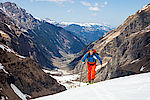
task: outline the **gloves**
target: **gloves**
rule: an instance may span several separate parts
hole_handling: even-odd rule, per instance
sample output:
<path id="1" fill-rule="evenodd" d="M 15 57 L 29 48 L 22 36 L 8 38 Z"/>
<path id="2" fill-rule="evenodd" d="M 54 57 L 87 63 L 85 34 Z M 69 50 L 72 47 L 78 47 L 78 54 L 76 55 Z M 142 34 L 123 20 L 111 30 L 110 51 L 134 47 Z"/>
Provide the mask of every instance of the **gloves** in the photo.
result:
<path id="1" fill-rule="evenodd" d="M 85 64 L 85 62 L 82 62 L 82 64 Z"/>

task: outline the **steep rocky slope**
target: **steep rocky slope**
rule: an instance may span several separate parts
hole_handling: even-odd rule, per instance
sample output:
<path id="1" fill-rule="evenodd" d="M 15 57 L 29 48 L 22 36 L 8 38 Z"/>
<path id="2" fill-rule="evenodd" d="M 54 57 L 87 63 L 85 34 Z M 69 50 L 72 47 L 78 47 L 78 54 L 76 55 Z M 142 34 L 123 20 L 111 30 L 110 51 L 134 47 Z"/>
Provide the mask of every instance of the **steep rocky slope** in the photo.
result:
<path id="1" fill-rule="evenodd" d="M 28 33 L 21 31 L 17 26 L 16 27 L 14 23 L 12 23 L 10 18 L 4 14 L 5 13 L 0 12 L 0 41 L 4 44 L 9 46 L 13 48 L 15 51 L 24 56 L 29 57 L 39 62 L 42 66 L 47 65 L 52 66 L 51 61 L 48 60 L 40 49 L 37 45 L 38 44 L 33 43 L 32 38 L 31 38 L 26 35 Z"/>
<path id="2" fill-rule="evenodd" d="M 141 9 L 133 15 L 129 16 L 125 21 L 123 24 L 122 24 L 117 28 L 109 32 L 98 40 L 94 42 L 89 45 L 83 50 L 82 50 L 74 60 L 74 61 L 70 63 L 70 67 L 71 65 L 73 69 L 74 67 L 74 72 L 80 72 L 82 68 L 80 67 L 82 58 L 87 51 L 92 48 L 96 49 L 102 59 L 104 66 L 100 72 L 96 75 L 96 80 L 94 81 L 100 81 L 109 79 L 123 76 L 133 74 L 139 73 L 146 72 L 150 71 L 150 4 L 148 4 L 148 5 Z M 84 76 L 82 79 L 83 81 L 87 81 L 86 72 L 86 67 L 84 64 L 83 72 Z"/>
<path id="3" fill-rule="evenodd" d="M 1 14 L 0 21 L 0 30 L 4 32 L 5 34 L 9 39 L 7 39 L 9 41 L 5 41 L 6 39 L 3 39 L 3 42 L 7 43 L 11 47 L 17 52 L 22 55 L 28 57 L 32 58 L 38 62 L 41 66 L 45 67 L 54 68 L 53 64 L 52 66 L 52 60 L 50 59 L 57 57 L 62 57 L 66 54 L 73 54 L 79 52 L 85 45 L 81 40 L 70 32 L 69 32 L 64 29 L 53 25 L 44 21 L 41 21 L 35 18 L 30 14 L 26 12 L 26 10 L 19 7 L 14 3 L 6 2 L 4 3 L 0 3 L 0 16 Z M 4 37 L 4 35 L 1 36 Z"/>
<path id="4" fill-rule="evenodd" d="M 46 95 L 53 94 L 66 90 L 65 87 L 57 83 L 57 81 L 42 71 L 42 70 L 39 64 L 38 64 L 33 60 L 32 59 L 23 57 L 14 52 L 13 50 L 3 44 L 0 43 L 0 82 L 0 98 L 4 97 L 7 98 L 9 99 L 7 100 L 20 100 L 20 99 L 14 92 L 14 91 L 10 85 L 13 84 L 24 94 L 29 95 L 28 98 L 33 98 Z"/>

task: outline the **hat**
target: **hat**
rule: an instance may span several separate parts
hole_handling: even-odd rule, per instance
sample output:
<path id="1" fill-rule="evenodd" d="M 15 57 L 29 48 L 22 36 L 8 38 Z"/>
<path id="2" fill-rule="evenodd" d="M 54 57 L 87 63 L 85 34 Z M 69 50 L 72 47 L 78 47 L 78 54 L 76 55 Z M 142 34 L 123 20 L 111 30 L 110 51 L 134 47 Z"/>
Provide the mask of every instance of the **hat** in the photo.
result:
<path id="1" fill-rule="evenodd" d="M 89 52 L 94 50 L 92 49 L 90 49 Z"/>

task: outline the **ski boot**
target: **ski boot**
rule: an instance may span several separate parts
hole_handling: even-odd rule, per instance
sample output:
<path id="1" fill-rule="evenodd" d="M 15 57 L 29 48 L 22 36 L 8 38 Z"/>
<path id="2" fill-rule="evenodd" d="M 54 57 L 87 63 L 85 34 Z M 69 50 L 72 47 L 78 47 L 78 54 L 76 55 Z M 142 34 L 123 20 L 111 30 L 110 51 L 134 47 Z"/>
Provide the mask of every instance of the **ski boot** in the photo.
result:
<path id="1" fill-rule="evenodd" d="M 90 82 L 89 80 L 87 85 L 91 84 L 91 80 Z"/>
<path id="2" fill-rule="evenodd" d="M 94 79 L 92 79 L 91 82 L 92 85 L 94 83 Z"/>

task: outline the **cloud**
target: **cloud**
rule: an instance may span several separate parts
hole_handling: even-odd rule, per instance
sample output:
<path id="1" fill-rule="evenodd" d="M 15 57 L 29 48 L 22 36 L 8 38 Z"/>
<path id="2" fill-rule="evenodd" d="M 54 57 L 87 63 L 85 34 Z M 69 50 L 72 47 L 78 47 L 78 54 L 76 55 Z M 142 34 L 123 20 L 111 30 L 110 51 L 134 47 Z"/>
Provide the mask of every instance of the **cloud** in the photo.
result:
<path id="1" fill-rule="evenodd" d="M 42 1 L 53 2 L 60 3 L 67 2 L 74 3 L 74 1 L 72 0 L 35 0 L 38 1 Z"/>
<path id="2" fill-rule="evenodd" d="M 93 11 L 99 11 L 100 10 L 98 6 L 99 4 L 96 2 L 93 6 L 91 3 L 83 1 L 80 2 L 83 6 L 87 6 L 88 8 L 88 10 Z"/>
<path id="3" fill-rule="evenodd" d="M 82 1 L 80 3 L 85 6 L 90 6 L 92 5 L 88 2 Z"/>
<path id="4" fill-rule="evenodd" d="M 98 11 L 101 10 L 97 7 L 89 7 L 89 10 L 94 11 Z"/>

